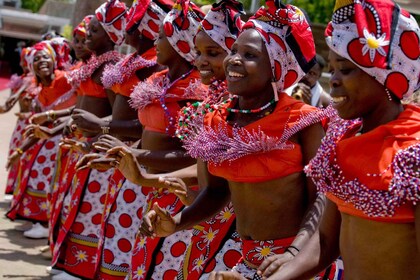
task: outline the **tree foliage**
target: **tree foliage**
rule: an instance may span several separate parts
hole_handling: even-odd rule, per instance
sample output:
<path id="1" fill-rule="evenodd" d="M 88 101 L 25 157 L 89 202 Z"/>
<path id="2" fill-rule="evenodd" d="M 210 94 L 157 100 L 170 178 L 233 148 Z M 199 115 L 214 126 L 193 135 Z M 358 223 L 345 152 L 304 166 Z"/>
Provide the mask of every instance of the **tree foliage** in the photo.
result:
<path id="1" fill-rule="evenodd" d="M 22 8 L 30 10 L 35 13 L 39 11 L 39 10 L 42 6 L 44 4 L 45 0 L 22 0 Z"/>
<path id="2" fill-rule="evenodd" d="M 311 22 L 318 23 L 327 23 L 331 20 L 334 6 L 335 2 L 335 0 L 318 0 L 314 1 L 300 0 L 294 0 L 289 2 L 292 2 L 290 3 L 301 8 L 306 11 L 311 21 Z"/>

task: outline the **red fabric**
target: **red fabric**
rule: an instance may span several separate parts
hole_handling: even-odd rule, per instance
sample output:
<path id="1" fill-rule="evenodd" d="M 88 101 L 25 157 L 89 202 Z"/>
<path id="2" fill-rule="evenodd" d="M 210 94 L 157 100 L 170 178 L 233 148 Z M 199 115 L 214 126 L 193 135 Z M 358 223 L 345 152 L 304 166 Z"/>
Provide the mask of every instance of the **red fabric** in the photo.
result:
<path id="1" fill-rule="evenodd" d="M 412 105 L 407 105 L 405 110 L 401 113 L 397 119 L 379 127 L 369 132 L 356 137 L 352 137 L 356 131 L 351 131 L 340 140 L 337 145 L 337 163 L 344 172 L 344 176 L 350 180 L 355 178 L 370 189 L 375 190 L 388 190 L 390 183 L 394 176 L 394 170 L 388 168 L 397 152 L 419 142 L 420 136 L 420 107 Z M 407 203 L 396 209 L 395 215 L 391 217 L 378 217 L 374 218 L 370 217 L 363 212 L 355 208 L 353 204 L 345 202 L 339 199 L 331 193 L 327 193 L 327 197 L 337 204 L 340 211 L 355 216 L 383 222 L 414 222 L 414 207 L 412 203 Z M 377 176 L 368 176 L 368 174 L 381 174 L 380 180 Z"/>
<path id="2" fill-rule="evenodd" d="M 293 143 L 294 149 L 276 150 L 265 153 L 247 155 L 233 161 L 226 161 L 217 165 L 209 163 L 208 166 L 209 172 L 214 175 L 225 178 L 230 181 L 241 182 L 259 182 L 271 180 L 289 175 L 296 172 L 301 172 L 303 169 L 303 164 L 302 153 L 300 145 Z M 249 131 L 256 130 L 260 128 L 266 135 L 280 138 L 283 133 L 284 125 L 291 127 L 297 123 L 303 114 L 316 110 L 316 108 L 309 106 L 282 93 L 274 111 L 269 115 L 244 127 Z M 206 125 L 216 129 L 221 123 L 227 126 L 230 133 L 232 128 L 225 122 L 228 113 L 225 107 L 224 109 L 215 111 L 206 117 Z"/>
<path id="3" fill-rule="evenodd" d="M 56 221 L 61 223 L 60 229 L 57 236 L 54 247 L 52 259 L 52 265 L 56 264 L 60 255 L 64 251 L 60 248 L 66 240 L 69 232 L 77 215 L 77 210 L 81 199 L 73 199 L 74 198 L 80 198 L 82 195 L 83 189 L 89 177 L 91 169 L 85 168 L 76 172 L 74 177 L 77 181 L 71 183 L 71 186 L 75 185 L 75 189 L 73 191 L 72 196 L 72 201 L 73 203 L 69 206 L 68 215 L 67 217 L 61 217 L 61 221 Z"/>
<path id="4" fill-rule="evenodd" d="M 144 127 L 144 129 L 161 133 L 165 133 L 167 128 L 169 124 L 168 119 L 159 101 L 160 100 L 154 100 L 154 102 L 150 104 L 144 109 L 138 111 L 138 117 L 140 122 Z M 182 96 L 192 80 L 200 79 L 198 70 L 194 70 L 185 78 L 179 81 L 174 84 L 167 90 L 167 94 L 176 95 L 180 98 L 173 97 L 165 98 L 166 103 L 165 104 L 168 109 L 170 115 L 175 119 L 177 118 L 178 112 L 181 108 L 178 102 L 183 100 Z M 153 81 L 156 77 L 161 76 L 165 76 L 168 70 L 165 70 L 152 75 L 148 80 Z"/>
<path id="5" fill-rule="evenodd" d="M 131 92 L 132 92 L 134 87 L 140 82 L 140 80 L 134 72 L 132 75 L 121 84 L 117 84 L 117 83 L 112 86 L 111 89 L 114 93 L 122 95 L 128 97 L 130 97 Z M 156 61 L 156 50 L 154 47 L 149 50 L 146 53 L 142 54 L 142 57 L 147 60 Z M 144 69 L 142 68 L 144 67 L 137 69 L 138 70 Z"/>
<path id="6" fill-rule="evenodd" d="M 148 273 L 152 273 L 154 269 L 153 263 L 154 261 L 153 257 L 163 244 L 164 238 L 146 238 L 144 239 L 138 236 L 136 237 L 135 246 L 133 251 L 132 262 L 131 267 L 133 268 L 132 272 L 133 274 L 130 279 L 138 279 L 133 277 L 135 277 L 137 273 L 136 268 L 141 267 L 143 268 L 143 272 L 145 277 Z M 171 209 L 172 216 L 178 213 L 184 208 L 184 206 L 177 196 L 171 193 L 166 190 L 159 190 L 150 192 L 147 200 L 148 204 L 144 206 L 143 213 L 146 213 L 150 211 L 153 204 L 156 202 L 160 205 L 159 206 L 165 209 Z M 177 255 L 180 255 L 184 252 L 176 252 Z M 144 242 L 145 244 L 142 246 L 138 245 Z M 146 280 L 147 278 L 141 278 Z M 166 279 L 169 280 L 174 280 L 172 279 Z"/>
<path id="7" fill-rule="evenodd" d="M 93 15 L 88 15 L 83 18 L 83 19 L 76 27 L 73 31 L 73 36 L 75 36 L 77 34 L 81 36 L 86 37 L 87 28 L 90 22 L 93 17 Z"/>
<path id="8" fill-rule="evenodd" d="M 87 96 L 99 98 L 107 98 L 107 95 L 105 89 L 102 85 L 96 83 L 90 78 L 85 81 L 80 82 L 79 91 L 82 96 Z"/>
<path id="9" fill-rule="evenodd" d="M 247 264 L 256 268 L 268 257 L 272 255 L 279 254 L 283 254 L 287 248 L 293 241 L 295 238 L 295 236 L 281 239 L 264 241 L 259 241 L 248 239 L 242 239 L 242 258 Z"/>
<path id="10" fill-rule="evenodd" d="M 206 268 L 215 260 L 214 258 L 228 237 L 229 239 L 235 228 L 235 220 L 236 216 L 233 212 L 233 207 L 230 203 L 223 211 L 218 213 L 215 217 L 194 227 L 193 234 L 188 248 L 185 257 L 182 269 L 182 279 L 188 280 L 199 279 L 206 270 Z M 194 269 L 197 265 L 197 260 L 205 256 L 200 265 L 203 269 Z M 229 259 L 229 262 L 235 263 L 239 260 L 240 256 L 238 253 L 237 259 Z M 229 255 L 230 258 L 235 255 Z"/>
<path id="11" fill-rule="evenodd" d="M 14 192 L 14 196 L 12 202 L 11 207 L 6 215 L 9 219 L 14 220 L 18 217 L 26 218 L 27 216 L 25 213 L 25 207 L 29 208 L 32 213 L 41 213 L 37 216 L 31 216 L 30 220 L 45 222 L 48 220 L 47 211 L 40 212 L 38 202 L 40 201 L 46 203 L 47 199 L 47 195 L 40 197 L 34 196 L 29 193 L 27 193 L 27 184 L 29 180 L 30 176 L 28 174 L 34 164 L 38 154 L 45 143 L 45 141 L 41 141 L 36 144 L 29 149 L 23 154 L 26 156 L 21 158 L 19 171 L 17 179 L 17 186 Z M 26 199 L 29 204 L 22 203 L 25 197 L 30 199 Z M 33 200 L 29 197 L 33 196 Z"/>
<path id="12" fill-rule="evenodd" d="M 63 95 L 67 93 L 71 90 L 72 86 L 67 82 L 67 78 L 65 76 L 65 71 L 56 70 L 54 73 L 55 77 L 51 85 L 47 87 L 43 86 L 38 96 L 38 101 L 45 107 L 49 106 L 52 104 Z M 76 92 L 70 98 L 54 107 L 55 110 L 64 109 L 70 107 L 76 103 Z"/>

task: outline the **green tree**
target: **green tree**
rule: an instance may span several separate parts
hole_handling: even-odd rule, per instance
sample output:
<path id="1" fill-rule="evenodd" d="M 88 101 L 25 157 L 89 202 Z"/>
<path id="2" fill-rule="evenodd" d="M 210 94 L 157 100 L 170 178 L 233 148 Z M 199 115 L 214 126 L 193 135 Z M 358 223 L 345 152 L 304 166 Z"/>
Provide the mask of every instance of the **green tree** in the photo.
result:
<path id="1" fill-rule="evenodd" d="M 22 0 L 22 8 L 30 10 L 35 13 L 39 11 L 39 10 L 42 6 L 44 4 L 45 0 Z"/>
<path id="2" fill-rule="evenodd" d="M 311 22 L 318 23 L 322 23 L 326 24 L 327 23 L 331 20 L 334 6 L 335 2 L 335 0 L 319 0 L 315 1 L 299 0 L 292 0 L 291 3 L 292 4 L 301 8 L 305 10 L 310 18 Z"/>

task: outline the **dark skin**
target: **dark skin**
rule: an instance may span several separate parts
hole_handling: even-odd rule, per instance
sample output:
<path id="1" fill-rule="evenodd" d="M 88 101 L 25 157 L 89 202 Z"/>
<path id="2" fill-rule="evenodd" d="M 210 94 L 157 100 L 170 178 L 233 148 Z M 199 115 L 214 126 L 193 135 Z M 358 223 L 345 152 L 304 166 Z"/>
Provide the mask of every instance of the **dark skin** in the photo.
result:
<path id="1" fill-rule="evenodd" d="M 35 53 L 33 61 L 33 65 L 37 81 L 43 86 L 50 86 L 55 76 L 54 73 L 54 64 L 51 56 L 48 52 L 44 50 L 40 50 Z M 26 137 L 23 142 L 19 148 L 23 152 L 24 152 L 34 145 L 34 144 L 38 142 L 39 138 L 32 134 L 26 134 Z M 22 154 L 15 150 L 8 158 L 6 166 L 7 170 L 8 169 L 17 162 Z"/>
<path id="2" fill-rule="evenodd" d="M 107 92 L 108 99 L 100 98 L 92 96 L 82 95 L 78 96 L 77 104 L 72 116 L 73 119 L 72 124 L 77 126 L 76 127 L 83 131 L 85 136 L 97 136 L 97 119 L 106 117 L 111 115 L 112 111 L 112 103 L 115 99 L 112 92 Z M 87 31 L 85 43 L 89 50 L 90 50 L 98 56 L 114 49 L 114 44 L 95 16 L 90 22 Z M 102 86 L 101 76 L 106 65 L 105 63 L 95 71 L 92 76 L 92 80 L 97 84 Z"/>
<path id="3" fill-rule="evenodd" d="M 309 71 L 300 81 L 294 88 L 292 92 L 292 96 L 299 100 L 301 100 L 307 104 L 311 105 L 311 99 L 312 97 L 311 90 L 316 84 L 316 83 L 320 78 L 322 74 L 322 70 L 320 64 L 315 64 Z M 324 109 L 328 106 L 330 102 L 329 98 L 325 95 L 321 95 L 319 101 Z"/>
<path id="4" fill-rule="evenodd" d="M 308 243 L 293 261 L 284 266 L 268 279 L 304 279 L 308 278 L 324 268 L 340 254 L 343 258 L 346 274 L 346 279 L 387 279 L 419 279 L 420 273 L 420 209 L 418 205 L 414 207 L 415 223 L 394 223 L 378 222 L 339 212 L 337 206 L 332 201 L 328 200 L 326 210 L 319 229 L 312 237 Z M 337 110 L 340 117 L 345 119 L 362 118 L 363 124 L 363 133 L 369 132 L 381 125 L 396 119 L 403 109 L 401 103 L 397 100 L 388 101 L 384 87 L 353 63 L 331 51 L 329 56 L 331 77 L 330 83 L 333 105 Z"/>
<path id="5" fill-rule="evenodd" d="M 146 236 L 166 236 L 180 230 L 189 228 L 196 224 L 213 216 L 219 211 L 231 200 L 235 208 L 237 231 L 243 239 L 264 240 L 279 239 L 297 235 L 293 244 L 297 247 L 302 247 L 314 230 L 314 227 L 306 227 L 301 225 L 306 213 L 316 198 L 316 190 L 302 172 L 294 173 L 278 179 L 257 183 L 242 183 L 230 181 L 210 174 L 205 165 L 201 164 L 198 171 L 207 185 L 201 192 L 193 204 L 174 217 L 170 217 L 167 212 L 156 204 L 153 210 L 147 214 L 139 232 Z M 236 106 L 241 109 L 253 109 L 263 106 L 274 98 L 274 94 L 271 84 L 271 68 L 268 54 L 263 41 L 256 30 L 245 30 L 233 45 L 231 54 L 227 56 L 224 62 L 225 71 L 230 92 L 240 97 Z M 319 125 L 313 125 L 298 133 L 291 141 L 301 144 L 304 164 L 314 156 L 323 135 L 323 128 Z M 259 120 L 265 114 L 231 114 L 228 122 L 242 127 Z M 209 279 L 241 279 L 241 275 L 231 272 L 214 272 Z M 278 256 L 283 263 L 290 260 L 292 256 L 286 253 Z M 320 209 L 311 209 L 313 214 Z M 316 220 L 308 223 L 317 223 Z M 266 111 L 274 109 L 269 107 Z"/>

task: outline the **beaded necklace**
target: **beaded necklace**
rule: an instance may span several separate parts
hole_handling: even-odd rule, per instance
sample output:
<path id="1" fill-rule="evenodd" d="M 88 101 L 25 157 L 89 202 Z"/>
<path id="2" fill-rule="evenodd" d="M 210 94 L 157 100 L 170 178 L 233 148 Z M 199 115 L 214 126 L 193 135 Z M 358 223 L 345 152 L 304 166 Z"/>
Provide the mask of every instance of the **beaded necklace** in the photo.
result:
<path id="1" fill-rule="evenodd" d="M 103 74 L 101 80 L 105 88 L 110 88 L 116 84 L 122 84 L 126 80 L 132 76 L 134 72 L 138 70 L 146 67 L 150 67 L 156 65 L 155 61 L 148 60 L 144 58 L 136 53 L 132 53 L 134 54 L 129 55 L 123 60 L 122 60 L 115 65 L 110 64 L 106 66 Z"/>
<path id="2" fill-rule="evenodd" d="M 172 82 L 171 83 L 169 77 L 168 73 L 164 80 L 163 89 L 161 96 L 159 97 L 159 101 L 166 117 L 168 121 L 168 125 L 165 130 L 167 135 L 171 135 L 170 132 L 174 127 L 175 121 L 174 123 L 174 118 L 170 113 L 165 101 L 167 90 L 171 88 L 172 86 L 192 73 L 193 69 L 193 68 L 187 72 L 183 74 Z"/>
<path id="3" fill-rule="evenodd" d="M 69 72 L 67 75 L 68 82 L 74 86 L 78 86 L 82 82 L 90 78 L 95 71 L 106 62 L 115 61 L 113 62 L 120 60 L 122 57 L 122 55 L 116 51 L 112 50 L 105 53 L 101 55 L 97 56 L 93 54 L 89 60 L 82 66 L 78 69 Z"/>
<path id="4" fill-rule="evenodd" d="M 275 99 L 271 100 L 271 101 L 264 105 L 259 108 L 253 109 L 243 109 L 227 108 L 227 111 L 230 112 L 235 113 L 239 113 L 248 114 L 261 112 L 271 106 L 275 103 L 276 103 L 276 101 Z M 236 99 L 238 99 L 238 96 L 234 96 L 231 100 Z"/>

